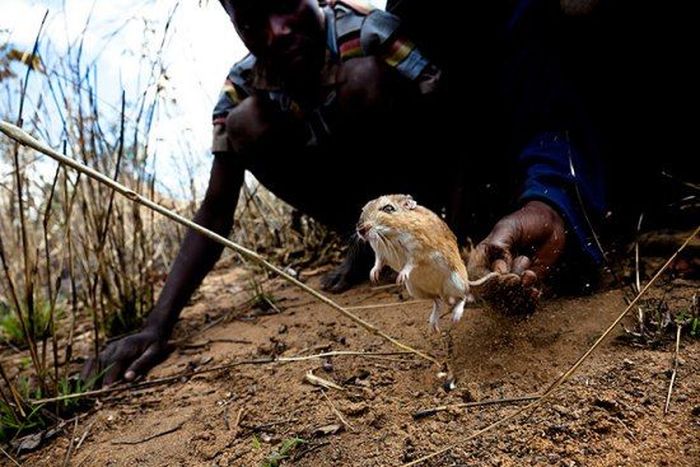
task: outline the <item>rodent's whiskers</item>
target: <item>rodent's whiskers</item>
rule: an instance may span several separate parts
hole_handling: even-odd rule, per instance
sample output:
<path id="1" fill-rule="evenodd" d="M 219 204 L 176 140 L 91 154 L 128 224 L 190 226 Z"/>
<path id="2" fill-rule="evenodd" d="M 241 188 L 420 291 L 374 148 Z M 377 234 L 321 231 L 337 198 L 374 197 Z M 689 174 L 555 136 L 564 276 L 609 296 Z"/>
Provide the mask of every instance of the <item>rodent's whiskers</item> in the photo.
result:
<path id="1" fill-rule="evenodd" d="M 375 229 L 376 234 L 378 238 L 382 242 L 383 247 L 386 251 L 391 253 L 392 257 L 397 260 L 401 257 L 398 252 L 394 243 L 384 236 L 384 234 L 380 231 Z"/>

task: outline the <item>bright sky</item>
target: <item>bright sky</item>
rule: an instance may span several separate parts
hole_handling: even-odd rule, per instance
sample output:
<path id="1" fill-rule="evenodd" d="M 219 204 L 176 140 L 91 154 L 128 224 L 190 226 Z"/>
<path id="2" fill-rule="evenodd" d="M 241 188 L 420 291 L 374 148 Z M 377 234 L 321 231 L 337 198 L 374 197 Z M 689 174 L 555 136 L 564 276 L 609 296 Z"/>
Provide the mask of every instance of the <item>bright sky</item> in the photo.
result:
<path id="1" fill-rule="evenodd" d="M 246 52 L 227 16 L 217 0 L 0 0 L 0 42 L 7 42 L 20 49 L 30 51 L 43 14 L 49 9 L 40 52 L 47 67 L 51 68 L 56 58 L 64 54 L 68 44 L 80 37 L 89 18 L 84 41 L 84 64 L 95 60 L 97 72 L 97 88 L 102 112 L 118 111 L 122 86 L 131 100 L 145 90 L 147 73 L 146 62 L 141 59 L 141 51 L 146 50 L 149 56 L 154 56 L 159 49 L 165 23 L 171 11 L 177 6 L 162 54 L 167 76 L 163 97 L 168 105 L 161 105 L 154 121 L 150 145 L 157 155 L 157 180 L 171 190 L 177 190 L 182 183 L 186 165 L 194 169 L 198 186 L 202 188 L 206 184 L 210 158 L 211 112 L 226 74 L 232 64 L 244 56 Z M 61 130 L 56 115 L 47 115 L 47 127 L 57 127 L 56 139 Z M 45 77 L 35 74 L 32 78 L 37 86 Z M 383 7 L 385 0 L 372 0 L 375 5 Z M 0 105 L 8 106 L 7 98 L 0 98 Z M 26 105 L 36 105 L 35 101 L 29 98 Z M 17 109 L 10 108 L 6 109 L 14 116 Z M 27 108 L 24 115 L 31 114 L 33 109 Z M 24 70 L 18 67 L 17 72 L 23 76 Z M 47 113 L 56 108 L 49 104 Z"/>

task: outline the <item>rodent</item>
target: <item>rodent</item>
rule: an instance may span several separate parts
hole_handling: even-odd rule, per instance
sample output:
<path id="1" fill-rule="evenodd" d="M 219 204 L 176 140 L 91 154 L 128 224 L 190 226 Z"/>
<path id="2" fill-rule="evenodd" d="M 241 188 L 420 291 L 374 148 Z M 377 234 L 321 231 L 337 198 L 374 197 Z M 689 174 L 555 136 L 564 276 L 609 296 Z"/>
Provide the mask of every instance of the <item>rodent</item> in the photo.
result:
<path id="1" fill-rule="evenodd" d="M 444 221 L 431 210 L 418 204 L 411 195 L 393 194 L 379 197 L 367 203 L 362 210 L 357 226 L 357 234 L 371 246 L 375 254 L 375 263 L 370 272 L 370 280 L 376 282 L 383 267 L 388 266 L 398 273 L 397 283 L 404 285 L 413 298 L 433 299 L 433 308 L 428 322 L 435 331 L 439 330 L 439 316 L 445 306 L 451 306 L 453 324 L 458 322 L 463 315 L 465 303 L 473 300 L 469 286 L 479 286 L 498 274 L 494 272 L 470 283 L 465 265 L 460 255 L 456 237 Z"/>

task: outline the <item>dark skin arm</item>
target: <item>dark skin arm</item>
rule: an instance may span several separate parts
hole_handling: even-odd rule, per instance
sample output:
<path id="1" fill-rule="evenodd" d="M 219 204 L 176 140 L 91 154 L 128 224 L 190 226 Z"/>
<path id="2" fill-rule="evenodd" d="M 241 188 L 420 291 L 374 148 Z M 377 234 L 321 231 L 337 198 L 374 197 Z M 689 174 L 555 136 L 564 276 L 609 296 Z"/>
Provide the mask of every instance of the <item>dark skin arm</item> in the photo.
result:
<path id="1" fill-rule="evenodd" d="M 529 201 L 523 207 L 500 220 L 494 227 L 489 235 L 471 252 L 468 264 L 470 276 L 475 279 L 491 271 L 503 273 L 514 273 L 520 276 L 520 284 L 535 299 L 540 293 L 542 281 L 561 257 L 566 241 L 566 225 L 560 214 L 546 203 L 539 201 Z"/>
<path id="2" fill-rule="evenodd" d="M 188 231 L 155 306 L 147 318 L 144 328 L 138 332 L 110 343 L 100 354 L 98 359 L 90 359 L 83 368 L 81 376 L 84 381 L 107 368 L 102 383 L 106 385 L 112 384 L 122 378 L 129 381 L 145 374 L 166 357 L 170 350 L 167 343 L 181 311 L 204 278 L 219 258 L 224 246 L 193 231 Z M 233 159 L 230 155 L 215 156 L 212 166 L 208 188 L 204 199 L 194 219 L 195 222 L 223 236 L 227 236 L 233 226 L 233 216 L 243 179 L 244 170 Z"/>

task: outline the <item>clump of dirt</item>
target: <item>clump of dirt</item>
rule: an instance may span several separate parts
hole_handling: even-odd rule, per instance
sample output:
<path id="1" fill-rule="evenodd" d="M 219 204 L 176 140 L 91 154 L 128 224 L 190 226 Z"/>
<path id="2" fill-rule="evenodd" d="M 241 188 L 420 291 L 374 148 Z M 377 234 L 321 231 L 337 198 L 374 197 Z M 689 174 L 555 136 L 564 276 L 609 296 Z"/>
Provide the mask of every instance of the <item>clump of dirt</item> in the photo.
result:
<path id="1" fill-rule="evenodd" d="M 610 290 L 586 297 L 550 299 L 531 316 L 504 316 L 478 306 L 467 310 L 461 322 L 437 335 L 428 328 L 429 303 L 403 302 L 395 288 L 374 288 L 364 285 L 335 298 L 344 305 L 394 304 L 383 308 L 357 309 L 356 313 L 398 339 L 445 361 L 456 377 L 456 389 L 446 392 L 435 365 L 408 355 L 341 356 L 284 363 L 250 364 L 203 374 L 154 387 L 110 395 L 100 399 L 94 410 L 48 445 L 20 459 L 28 465 L 55 465 L 64 459 L 72 438 L 84 441 L 72 450 L 72 465 L 241 465 L 356 466 L 397 465 L 419 458 L 515 411 L 514 404 L 450 409 L 416 420 L 412 416 L 418 410 L 463 402 L 519 396 L 540 392 L 579 357 L 624 307 L 622 291 Z M 432 465 L 697 465 L 700 452 L 700 344 L 697 339 L 682 339 L 678 372 L 668 416 L 663 414 L 673 356 L 673 344 L 638 348 L 614 338 L 606 342 L 552 399 L 534 412 L 426 463 Z M 208 278 L 194 302 L 185 312 L 176 332 L 177 350 L 148 377 L 157 378 L 238 361 L 275 356 L 309 355 L 327 351 L 395 352 L 389 344 L 277 279 L 264 284 L 278 309 L 261 312 L 241 306 L 250 300 L 235 287 L 241 284 L 242 270 L 219 271 Z M 698 289 L 698 283 L 686 281 L 672 284 L 675 294 L 668 306 L 683 306 Z M 343 389 L 322 389 L 304 379 L 308 370 Z M 318 275 L 308 281 L 317 287 Z"/>

